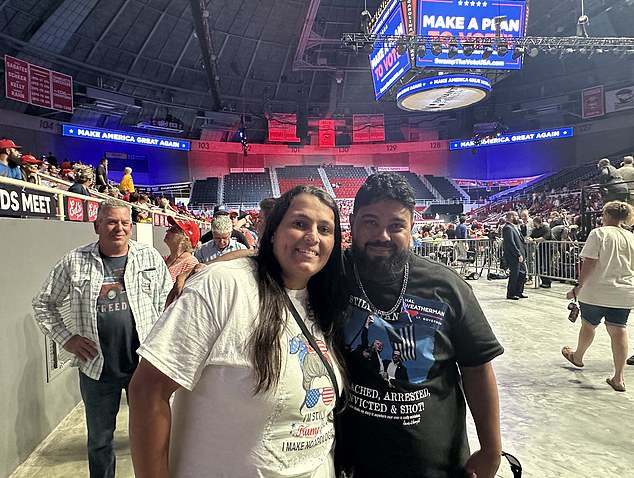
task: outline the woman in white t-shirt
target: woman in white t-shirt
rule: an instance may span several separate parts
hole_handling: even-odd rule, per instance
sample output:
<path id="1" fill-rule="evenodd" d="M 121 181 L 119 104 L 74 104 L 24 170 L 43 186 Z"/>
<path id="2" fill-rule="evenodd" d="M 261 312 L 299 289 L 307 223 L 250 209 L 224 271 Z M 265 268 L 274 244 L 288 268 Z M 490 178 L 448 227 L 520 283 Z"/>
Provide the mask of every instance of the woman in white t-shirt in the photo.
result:
<path id="1" fill-rule="evenodd" d="M 346 304 L 341 267 L 341 232 L 337 205 L 325 191 L 311 186 L 298 186 L 279 198 L 267 219 L 258 255 L 210 265 L 191 279 L 178 300 L 167 309 L 138 351 L 142 359 L 130 385 L 130 440 L 136 477 L 288 477 L 335 478 L 333 459 L 335 390 L 343 388 L 330 338 L 334 324 L 339 322 Z M 316 342 L 316 346 L 332 366 L 338 384 L 333 384 L 326 366 L 291 313 L 289 299 Z M 175 391 L 172 408 L 168 402 Z"/>
<path id="2" fill-rule="evenodd" d="M 576 351 L 566 345 L 561 352 L 567 360 L 577 367 L 584 367 L 583 356 L 593 341 L 596 328 L 604 317 L 611 341 L 614 366 L 614 375 L 605 381 L 616 391 L 625 392 L 624 370 L 628 349 L 627 321 L 630 311 L 634 306 L 634 234 L 621 226 L 631 223 L 634 213 L 632 206 L 620 201 L 610 201 L 603 206 L 602 227 L 592 230 L 580 254 L 583 261 L 578 283 L 566 296 L 570 299 L 575 297 L 579 300 L 582 320 Z"/>

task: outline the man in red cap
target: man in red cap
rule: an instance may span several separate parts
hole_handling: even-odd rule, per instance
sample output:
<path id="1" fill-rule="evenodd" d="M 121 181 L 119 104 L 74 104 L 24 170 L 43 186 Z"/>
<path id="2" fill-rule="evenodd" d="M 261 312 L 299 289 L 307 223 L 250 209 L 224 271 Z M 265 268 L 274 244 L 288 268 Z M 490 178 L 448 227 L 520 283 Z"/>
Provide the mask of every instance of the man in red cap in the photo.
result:
<path id="1" fill-rule="evenodd" d="M 21 180 L 23 179 L 22 173 L 19 166 L 21 154 L 18 150 L 22 147 L 17 145 L 11 140 L 7 139 L 2 139 L 0 142 L 0 176 Z"/>

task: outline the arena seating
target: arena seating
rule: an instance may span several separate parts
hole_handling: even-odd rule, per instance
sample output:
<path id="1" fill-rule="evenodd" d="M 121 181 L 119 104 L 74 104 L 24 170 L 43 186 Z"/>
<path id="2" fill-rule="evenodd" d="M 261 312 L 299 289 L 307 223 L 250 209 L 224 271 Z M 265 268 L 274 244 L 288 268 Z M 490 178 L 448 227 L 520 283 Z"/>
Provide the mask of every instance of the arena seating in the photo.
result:
<path id="1" fill-rule="evenodd" d="M 445 200 L 454 199 L 462 200 L 462 196 L 458 190 L 444 177 L 439 177 L 431 175 L 425 175 L 424 177 L 429 181 L 432 186 L 436 189 Z"/>
<path id="2" fill-rule="evenodd" d="M 296 186 L 306 184 L 318 187 L 325 188 L 317 166 L 288 166 L 276 169 L 280 191 L 281 195 L 282 194 Z"/>
<path id="3" fill-rule="evenodd" d="M 190 203 L 191 206 L 195 206 L 207 204 L 216 204 L 218 200 L 218 185 L 219 181 L 218 178 L 210 177 L 203 180 L 196 180 L 193 185 Z"/>
<path id="4" fill-rule="evenodd" d="M 414 190 L 416 199 L 419 200 L 434 200 L 435 198 L 429 190 L 421 181 L 419 177 L 415 174 L 409 171 L 400 171 L 399 173 L 407 180 Z"/>
<path id="5" fill-rule="evenodd" d="M 346 166 L 329 166 L 324 168 L 324 169 L 337 198 L 354 198 L 358 190 L 367 178 L 367 173 L 366 169 L 362 167 Z"/>
<path id="6" fill-rule="evenodd" d="M 227 204 L 250 203 L 257 203 L 263 198 L 273 196 L 272 188 L 268 169 L 263 173 L 235 173 L 224 176 L 224 198 L 223 202 Z"/>
<path id="7" fill-rule="evenodd" d="M 488 189 L 485 187 L 463 187 L 473 202 L 477 202 L 486 200 L 493 195 L 509 189 L 509 186 L 495 186 Z"/>

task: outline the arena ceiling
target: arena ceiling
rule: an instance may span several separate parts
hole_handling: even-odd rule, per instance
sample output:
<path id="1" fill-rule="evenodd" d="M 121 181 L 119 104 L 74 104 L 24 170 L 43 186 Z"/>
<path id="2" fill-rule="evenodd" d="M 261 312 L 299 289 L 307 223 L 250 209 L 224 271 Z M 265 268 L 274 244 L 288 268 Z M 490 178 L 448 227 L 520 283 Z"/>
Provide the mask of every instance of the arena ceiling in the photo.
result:
<path id="1" fill-rule="evenodd" d="M 172 116 L 185 122 L 185 135 L 195 136 L 213 111 L 264 116 L 268 113 L 306 111 L 309 116 L 330 117 L 360 112 L 404 116 L 389 96 L 377 103 L 374 99 L 367 56 L 353 52 L 340 44 L 343 32 L 360 32 L 360 14 L 366 7 L 373 14 L 381 1 L 377 0 L 0 0 L 0 53 L 11 55 L 74 76 L 77 108 L 74 117 L 4 99 L 0 100 L 0 108 L 66 120 L 89 122 L 104 115 L 131 126 L 146 118 Z M 564 57 L 543 52 L 534 58 L 526 58 L 523 71 L 513 73 L 496 85 L 491 99 L 469 111 L 449 115 L 460 124 L 530 109 L 531 102 L 539 104 L 569 92 L 578 94 L 581 89 L 603 83 L 619 86 L 634 77 L 633 56 L 571 54 Z M 582 0 L 531 0 L 527 34 L 535 36 L 574 36 Z M 585 12 L 590 18 L 588 33 L 592 36 L 633 36 L 634 4 L 633 0 L 585 0 Z M 579 116 L 571 105 L 569 113 Z"/>

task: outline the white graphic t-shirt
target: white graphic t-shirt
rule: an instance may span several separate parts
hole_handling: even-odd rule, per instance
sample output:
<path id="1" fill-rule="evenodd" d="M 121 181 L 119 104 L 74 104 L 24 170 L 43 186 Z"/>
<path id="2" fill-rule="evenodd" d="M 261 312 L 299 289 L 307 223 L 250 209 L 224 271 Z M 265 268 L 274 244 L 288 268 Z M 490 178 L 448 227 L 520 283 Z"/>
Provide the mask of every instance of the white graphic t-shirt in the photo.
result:
<path id="1" fill-rule="evenodd" d="M 259 301 L 254 262 L 250 259 L 241 259 L 212 265 L 193 278 L 177 302 L 168 308 L 138 351 L 141 356 L 183 387 L 175 393 L 170 444 L 170 477 L 296 477 L 329 478 L 335 476 L 332 460 L 334 433 L 332 414 L 335 403 L 335 392 L 325 367 L 289 312 L 281 339 L 282 363 L 279 384 L 275 390 L 254 395 L 253 371 L 246 347 L 257 320 Z M 296 308 L 314 335 L 322 351 L 334 364 L 334 360 L 307 309 L 307 290 L 287 291 Z M 339 381 L 338 368 L 334 367 Z"/>

